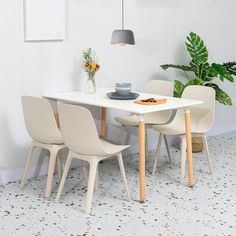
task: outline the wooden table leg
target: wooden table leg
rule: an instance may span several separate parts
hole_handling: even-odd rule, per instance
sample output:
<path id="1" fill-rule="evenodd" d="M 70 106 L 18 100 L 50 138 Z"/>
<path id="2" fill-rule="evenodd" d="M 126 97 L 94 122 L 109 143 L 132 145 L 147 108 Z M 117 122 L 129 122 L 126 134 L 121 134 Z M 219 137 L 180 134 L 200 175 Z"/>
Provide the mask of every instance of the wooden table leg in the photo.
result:
<path id="1" fill-rule="evenodd" d="M 188 167 L 189 185 L 191 187 L 195 186 L 194 185 L 194 180 L 193 167 L 192 150 L 192 146 L 191 129 L 190 112 L 190 111 L 188 108 L 185 112 L 185 122 L 186 132 L 187 150 Z"/>
<path id="2" fill-rule="evenodd" d="M 100 138 L 105 139 L 106 139 L 106 108 L 102 107 L 101 110 L 101 129 Z"/>
<path id="3" fill-rule="evenodd" d="M 144 121 L 143 116 L 140 115 L 139 118 L 139 166 L 140 184 L 140 201 L 142 204 L 145 200 L 145 125 Z"/>

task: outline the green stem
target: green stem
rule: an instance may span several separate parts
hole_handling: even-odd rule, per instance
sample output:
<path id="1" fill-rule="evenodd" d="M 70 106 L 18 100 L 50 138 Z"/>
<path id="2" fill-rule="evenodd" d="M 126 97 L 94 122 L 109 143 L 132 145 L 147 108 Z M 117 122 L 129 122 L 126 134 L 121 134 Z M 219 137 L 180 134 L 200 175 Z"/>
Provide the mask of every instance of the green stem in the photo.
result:
<path id="1" fill-rule="evenodd" d="M 183 70 L 183 71 L 185 74 L 188 80 L 190 80 L 187 73 L 185 73 L 187 72 Z"/>

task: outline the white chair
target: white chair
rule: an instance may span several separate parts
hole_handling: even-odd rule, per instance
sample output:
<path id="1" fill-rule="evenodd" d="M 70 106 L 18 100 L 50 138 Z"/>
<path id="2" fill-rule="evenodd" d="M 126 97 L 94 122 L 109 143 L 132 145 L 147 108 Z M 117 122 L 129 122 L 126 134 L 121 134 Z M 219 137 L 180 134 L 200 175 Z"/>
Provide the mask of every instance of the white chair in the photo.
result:
<path id="1" fill-rule="evenodd" d="M 182 98 L 200 100 L 205 103 L 198 105 L 191 108 L 191 131 L 193 137 L 203 137 L 204 148 L 206 152 L 209 168 L 210 173 L 213 174 L 212 166 L 206 137 L 205 135 L 207 131 L 211 128 L 214 120 L 215 104 L 215 92 L 213 88 L 202 86 L 193 85 L 186 87 L 182 95 Z M 180 137 L 181 155 L 181 172 L 180 181 L 183 182 L 185 173 L 186 153 L 186 140 L 185 131 L 184 110 L 178 110 L 174 119 L 170 124 L 164 125 L 153 125 L 153 129 L 160 132 L 159 140 L 158 142 L 156 156 L 153 169 L 153 174 L 155 174 L 158 158 L 159 160 L 160 152 L 161 140 L 163 135 L 174 135 Z"/>
<path id="2" fill-rule="evenodd" d="M 159 80 L 152 80 L 147 83 L 147 84 L 144 89 L 144 93 L 147 93 L 160 95 L 167 96 L 173 96 L 173 92 L 174 88 L 173 82 L 169 81 Z M 170 116 L 171 112 L 169 111 L 164 111 L 160 112 L 155 112 L 147 114 L 144 115 L 145 127 L 145 144 L 146 156 L 148 156 L 148 140 L 147 129 L 152 128 L 153 123 L 154 124 L 162 124 L 166 122 Z M 121 133 L 120 135 L 121 143 L 122 145 L 125 141 L 125 129 L 129 126 L 134 127 L 138 127 L 139 121 L 138 116 L 136 115 L 130 115 L 132 116 L 124 117 L 116 117 L 115 120 L 121 124 Z M 167 143 L 166 137 L 164 135 L 164 140 L 166 145 L 168 157 L 170 161 L 171 160 Z"/>
<path id="3" fill-rule="evenodd" d="M 61 130 L 65 143 L 69 150 L 68 156 L 63 174 L 56 198 L 57 203 L 59 199 L 71 164 L 72 159 L 75 158 L 87 161 L 90 163 L 88 185 L 87 192 L 85 213 L 89 214 L 91 210 L 92 199 L 98 164 L 99 162 L 112 156 L 117 156 L 120 168 L 121 173 L 125 186 L 128 198 L 130 201 L 130 197 L 126 180 L 125 172 L 123 164 L 122 155 L 121 151 L 129 146 L 111 144 L 99 138 L 95 124 L 92 116 L 88 109 L 79 106 L 67 104 L 59 103 L 58 105 L 59 115 Z"/>
<path id="4" fill-rule="evenodd" d="M 65 147 L 64 142 L 59 129 L 56 121 L 51 107 L 48 101 L 44 99 L 40 98 L 33 97 L 27 96 L 22 96 L 22 102 L 23 110 L 25 125 L 29 134 L 33 140 L 30 149 L 23 176 L 22 178 L 21 187 L 25 185 L 27 179 L 29 168 L 31 164 L 33 151 L 37 147 L 47 149 L 50 153 L 49 157 L 49 161 L 47 181 L 46 186 L 45 197 L 50 197 L 51 190 L 52 186 L 53 176 L 55 169 L 56 161 L 58 165 L 58 169 L 59 177 L 61 176 L 61 163 L 58 152 Z"/>

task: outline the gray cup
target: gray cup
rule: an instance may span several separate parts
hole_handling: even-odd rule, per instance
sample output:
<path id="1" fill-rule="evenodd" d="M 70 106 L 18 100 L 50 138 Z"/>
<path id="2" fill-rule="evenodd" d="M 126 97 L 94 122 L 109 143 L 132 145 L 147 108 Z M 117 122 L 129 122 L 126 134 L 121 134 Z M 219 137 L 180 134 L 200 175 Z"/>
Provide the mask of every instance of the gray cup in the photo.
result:
<path id="1" fill-rule="evenodd" d="M 117 95 L 122 96 L 128 96 L 130 94 L 131 90 L 131 83 L 116 83 L 115 86 L 115 90 L 117 94 Z"/>

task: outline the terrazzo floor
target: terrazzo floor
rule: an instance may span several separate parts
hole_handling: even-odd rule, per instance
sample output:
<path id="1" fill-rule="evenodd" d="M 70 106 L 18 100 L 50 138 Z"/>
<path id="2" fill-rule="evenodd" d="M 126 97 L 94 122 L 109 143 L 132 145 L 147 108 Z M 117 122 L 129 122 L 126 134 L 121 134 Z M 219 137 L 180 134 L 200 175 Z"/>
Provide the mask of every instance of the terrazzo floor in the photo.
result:
<path id="1" fill-rule="evenodd" d="M 76 235 L 91 236 L 122 235 L 127 236 L 136 235 L 140 236 L 193 235 L 211 235 L 215 236 L 222 235 L 236 235 L 236 132 L 222 135 L 208 138 L 214 170 L 214 176 L 208 175 L 208 166 L 203 154 L 194 154 L 194 160 L 196 180 L 196 186 L 192 189 L 178 182 L 180 171 L 180 155 L 179 150 L 173 147 L 171 148 L 172 158 L 172 163 L 168 163 L 163 150 L 156 174 L 153 178 L 151 173 L 154 157 L 154 152 L 150 153 L 146 163 L 147 189 L 147 201 L 143 204 L 139 204 L 138 165 L 138 155 L 126 156 L 124 160 L 127 176 L 132 198 L 131 202 L 127 201 L 119 171 L 117 161 L 113 159 L 100 164 L 100 190 L 94 194 L 92 212 L 90 216 L 83 214 L 86 190 L 81 168 L 72 169 L 68 176 L 59 204 L 54 203 L 55 196 L 58 185 L 56 175 L 51 199 L 42 198 L 45 184 L 45 177 L 31 179 L 22 191 L 19 186 L 19 182 L 13 182 L 0 187 L 0 236 L 16 235 L 25 236 L 31 235 L 44 236 Z"/>

